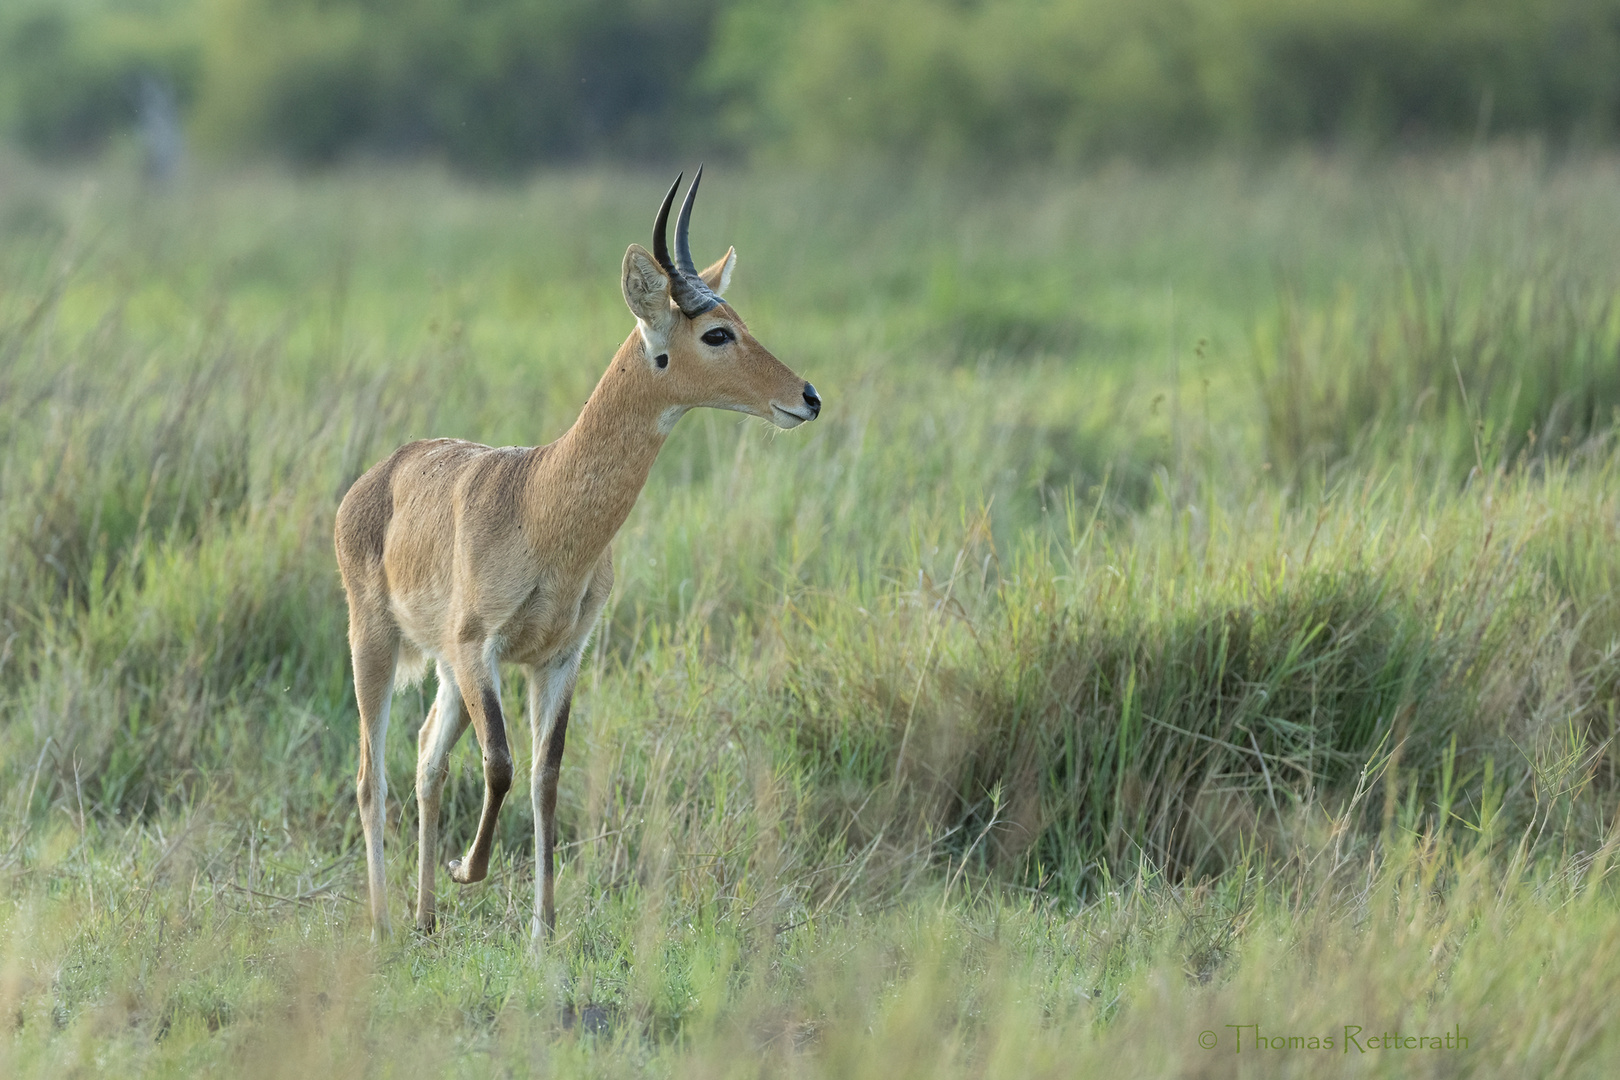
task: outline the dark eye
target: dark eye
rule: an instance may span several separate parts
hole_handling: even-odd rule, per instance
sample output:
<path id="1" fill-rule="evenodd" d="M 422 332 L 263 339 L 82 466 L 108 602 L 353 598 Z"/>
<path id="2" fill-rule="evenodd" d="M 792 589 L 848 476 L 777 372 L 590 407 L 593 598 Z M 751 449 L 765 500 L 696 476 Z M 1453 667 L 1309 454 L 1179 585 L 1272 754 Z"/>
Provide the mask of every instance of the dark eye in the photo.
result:
<path id="1" fill-rule="evenodd" d="M 727 327 L 714 327 L 702 335 L 702 341 L 708 345 L 718 347 L 735 340 L 734 334 Z"/>

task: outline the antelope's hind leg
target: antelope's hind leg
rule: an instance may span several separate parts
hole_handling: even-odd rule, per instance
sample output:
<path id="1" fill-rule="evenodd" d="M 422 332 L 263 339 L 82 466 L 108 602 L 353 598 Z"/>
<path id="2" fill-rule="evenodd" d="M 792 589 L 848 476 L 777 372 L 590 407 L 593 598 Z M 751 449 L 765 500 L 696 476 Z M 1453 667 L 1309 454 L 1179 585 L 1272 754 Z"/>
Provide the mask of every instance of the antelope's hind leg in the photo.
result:
<path id="1" fill-rule="evenodd" d="M 470 722 L 451 668 L 440 660 L 436 670 L 438 685 L 435 701 L 419 733 L 416 783 L 419 811 L 419 875 L 416 926 L 425 934 L 435 928 L 435 885 L 442 791 L 446 779 L 449 754 Z"/>
<path id="2" fill-rule="evenodd" d="M 397 638 L 392 632 L 371 630 L 351 617 L 350 639 L 356 696 L 360 719 L 357 797 L 366 846 L 368 892 L 374 940 L 389 936 L 392 928 L 388 910 L 383 845 L 387 787 L 384 754 L 398 648 Z"/>

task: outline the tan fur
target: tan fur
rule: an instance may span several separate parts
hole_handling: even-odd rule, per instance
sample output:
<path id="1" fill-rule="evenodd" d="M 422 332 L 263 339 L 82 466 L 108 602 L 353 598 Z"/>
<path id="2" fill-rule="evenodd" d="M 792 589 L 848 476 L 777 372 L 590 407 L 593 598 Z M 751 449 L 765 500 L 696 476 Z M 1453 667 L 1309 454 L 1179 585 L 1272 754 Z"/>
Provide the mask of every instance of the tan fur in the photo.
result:
<path id="1" fill-rule="evenodd" d="M 449 862 L 451 879 L 466 884 L 486 877 L 497 813 L 512 783 L 513 767 L 499 693 L 500 663 L 518 664 L 527 675 L 535 760 L 531 775 L 537 866 L 533 929 L 537 935 L 552 928 L 556 789 L 573 687 L 582 653 L 613 582 L 610 541 L 626 519 L 675 420 L 692 406 L 741 410 L 791 428 L 820 411 L 805 382 L 762 347 L 727 303 L 690 320 L 669 301 L 669 281 L 645 249 L 633 244 L 626 254 L 621 285 L 639 326 L 620 348 L 571 429 L 547 446 L 493 448 L 450 438 L 407 443 L 361 477 L 346 495 L 336 516 L 335 543 L 350 610 L 350 639 L 361 732 L 357 793 L 366 843 L 370 907 L 375 934 L 389 933 L 381 843 L 386 785 L 381 764 L 393 686 L 420 676 L 426 661 L 437 663 L 440 689 L 420 732 L 416 783 L 420 812 L 420 863 L 416 924 L 424 932 L 434 928 L 434 885 L 440 800 L 449 752 L 470 722 L 484 754 L 485 796 L 476 836 L 466 857 Z M 701 275 L 719 293 L 736 259 L 730 252 Z M 736 339 L 717 348 L 701 339 L 715 327 L 727 327 Z"/>

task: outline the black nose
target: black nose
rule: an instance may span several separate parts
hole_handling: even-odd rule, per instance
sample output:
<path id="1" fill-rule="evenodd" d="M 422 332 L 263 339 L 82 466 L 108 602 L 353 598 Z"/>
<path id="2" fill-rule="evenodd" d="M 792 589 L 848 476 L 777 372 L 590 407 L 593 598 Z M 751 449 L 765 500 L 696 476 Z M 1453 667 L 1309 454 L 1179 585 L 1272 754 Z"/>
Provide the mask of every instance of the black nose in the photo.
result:
<path id="1" fill-rule="evenodd" d="M 805 385 L 803 396 L 806 403 L 810 408 L 814 416 L 818 416 L 821 409 L 821 400 L 813 385 L 807 382 Z"/>

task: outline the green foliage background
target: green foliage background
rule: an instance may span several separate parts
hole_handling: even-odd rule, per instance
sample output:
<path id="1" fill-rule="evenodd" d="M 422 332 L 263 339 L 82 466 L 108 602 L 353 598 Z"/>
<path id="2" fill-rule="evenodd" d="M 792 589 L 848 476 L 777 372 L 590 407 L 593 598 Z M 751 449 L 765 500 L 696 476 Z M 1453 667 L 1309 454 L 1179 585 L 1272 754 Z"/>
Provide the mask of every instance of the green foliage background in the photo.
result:
<path id="1" fill-rule="evenodd" d="M 878 5 L 839 0 L 603 0 L 16 0 L 0 16 L 0 124 L 7 135 L 39 153 L 65 155 L 96 151 L 131 127 L 134 83 L 143 74 L 159 74 L 180 92 L 196 142 L 214 153 L 320 163 L 348 156 L 437 155 L 467 170 L 504 173 L 540 162 L 592 158 L 654 158 L 690 149 L 819 161 L 871 155 L 1074 163 L 1124 154 L 1154 158 L 1221 146 L 1262 147 L 1308 140 L 1375 145 L 1469 140 L 1506 133 L 1540 132 L 1559 142 L 1609 142 L 1620 132 L 1620 0 L 904 0 Z"/>

